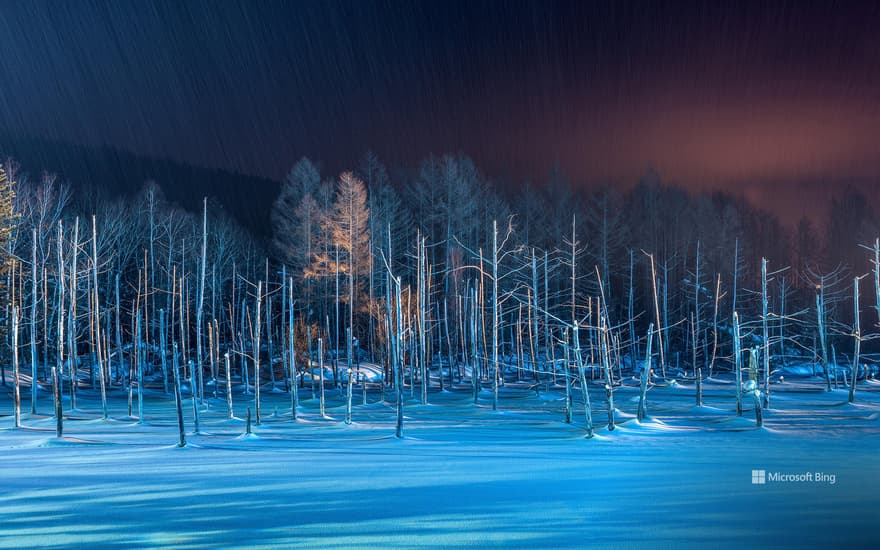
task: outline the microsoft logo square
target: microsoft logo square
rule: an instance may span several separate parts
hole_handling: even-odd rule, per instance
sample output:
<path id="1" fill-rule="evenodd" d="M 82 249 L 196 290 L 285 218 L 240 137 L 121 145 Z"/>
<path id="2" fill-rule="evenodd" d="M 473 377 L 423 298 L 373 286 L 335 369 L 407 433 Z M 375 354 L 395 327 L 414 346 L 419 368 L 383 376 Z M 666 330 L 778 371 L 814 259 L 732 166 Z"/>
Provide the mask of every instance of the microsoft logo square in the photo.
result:
<path id="1" fill-rule="evenodd" d="M 766 484 L 766 474 L 765 470 L 752 470 L 752 484 Z"/>

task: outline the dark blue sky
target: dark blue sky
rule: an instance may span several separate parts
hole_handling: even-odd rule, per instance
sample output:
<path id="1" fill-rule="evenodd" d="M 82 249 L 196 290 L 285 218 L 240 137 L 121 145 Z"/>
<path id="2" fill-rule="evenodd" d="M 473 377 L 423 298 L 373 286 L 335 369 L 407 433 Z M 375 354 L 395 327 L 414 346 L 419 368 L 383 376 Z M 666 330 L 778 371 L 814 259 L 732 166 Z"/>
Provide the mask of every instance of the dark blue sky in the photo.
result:
<path id="1" fill-rule="evenodd" d="M 494 1 L 444 2 L 88 1 L 0 1 L 0 120 L 7 133 L 48 137 L 84 144 L 109 144 L 130 151 L 280 178 L 301 154 L 323 161 L 329 172 L 354 165 L 366 149 L 375 149 L 387 163 L 411 165 L 426 154 L 460 150 L 472 155 L 488 175 L 542 180 L 556 162 L 577 181 L 632 183 L 650 167 L 690 188 L 740 188 L 757 201 L 776 196 L 783 186 L 791 197 L 796 186 L 808 181 L 812 194 L 823 182 L 876 181 L 880 168 L 880 8 L 864 2 L 524 2 Z"/>

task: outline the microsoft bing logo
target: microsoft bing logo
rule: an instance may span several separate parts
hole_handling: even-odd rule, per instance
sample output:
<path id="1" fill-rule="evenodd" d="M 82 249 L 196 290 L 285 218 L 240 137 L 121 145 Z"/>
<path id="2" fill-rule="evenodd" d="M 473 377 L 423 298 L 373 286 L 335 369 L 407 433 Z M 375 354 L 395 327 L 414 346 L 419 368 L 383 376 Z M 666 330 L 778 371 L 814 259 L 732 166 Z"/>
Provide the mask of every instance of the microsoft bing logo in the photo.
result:
<path id="1" fill-rule="evenodd" d="M 752 470 L 752 484 L 766 484 L 766 470 Z"/>

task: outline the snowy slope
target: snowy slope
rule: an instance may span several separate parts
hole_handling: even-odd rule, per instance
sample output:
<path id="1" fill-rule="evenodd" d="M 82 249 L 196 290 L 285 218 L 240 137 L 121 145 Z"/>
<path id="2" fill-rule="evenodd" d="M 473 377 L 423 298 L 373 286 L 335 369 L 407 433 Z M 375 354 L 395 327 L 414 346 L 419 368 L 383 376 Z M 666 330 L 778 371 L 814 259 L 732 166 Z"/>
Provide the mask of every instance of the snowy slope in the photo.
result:
<path id="1" fill-rule="evenodd" d="M 349 548 L 373 546 L 396 548 L 479 546 L 501 547 L 729 547 L 877 545 L 880 413 L 880 386 L 871 381 L 859 387 L 856 404 L 847 404 L 845 390 L 821 391 L 821 379 L 787 379 L 773 388 L 773 408 L 766 411 L 764 429 L 755 429 L 751 410 L 737 418 L 731 380 L 708 380 L 704 385 L 704 407 L 694 407 L 694 387 L 686 382 L 650 390 L 647 421 L 640 425 L 632 418 L 638 398 L 636 381 L 616 391 L 619 427 L 612 432 L 600 428 L 592 440 L 583 439 L 583 405 L 576 400 L 572 424 L 564 424 L 560 388 L 539 394 L 508 382 L 502 390 L 499 412 L 491 411 L 491 392 L 484 391 L 479 405 L 473 406 L 468 380 L 451 392 L 431 392 L 428 406 L 407 400 L 403 441 L 394 438 L 394 402 L 381 403 L 374 387 L 362 406 L 360 388 L 355 389 L 354 424 L 345 426 L 343 394 L 329 390 L 327 417 L 322 419 L 307 384 L 301 395 L 300 421 L 291 423 L 287 394 L 263 392 L 263 422 L 246 438 L 242 419 L 227 420 L 225 398 L 209 400 L 201 416 L 201 435 L 188 434 L 188 447 L 178 449 L 173 399 L 152 388 L 146 395 L 146 423 L 127 417 L 127 395 L 114 389 L 110 421 L 102 421 L 95 393 L 83 388 L 65 426 L 65 439 L 55 440 L 50 395 L 42 393 L 37 417 L 23 414 L 23 429 L 14 429 L 11 416 L 0 417 L 0 488 L 0 548 L 94 546 Z M 836 482 L 751 484 L 753 470 L 834 473 Z M 604 392 L 598 385 L 591 392 L 596 425 L 606 418 Z M 235 413 L 241 418 L 254 397 L 235 389 Z M 0 396 L 3 414 L 12 412 L 8 387 Z M 187 430 L 192 430 L 191 409 L 186 402 Z"/>

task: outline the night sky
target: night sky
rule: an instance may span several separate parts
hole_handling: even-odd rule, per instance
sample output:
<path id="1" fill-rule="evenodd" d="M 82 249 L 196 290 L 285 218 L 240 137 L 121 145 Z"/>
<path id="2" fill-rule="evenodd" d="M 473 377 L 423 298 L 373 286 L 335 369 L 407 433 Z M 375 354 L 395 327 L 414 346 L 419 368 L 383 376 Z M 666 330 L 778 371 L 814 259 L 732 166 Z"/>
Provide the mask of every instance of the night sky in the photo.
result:
<path id="1" fill-rule="evenodd" d="M 631 185 L 650 169 L 691 189 L 724 188 L 763 202 L 789 221 L 817 209 L 825 187 L 853 181 L 875 198 L 880 174 L 880 4 L 863 2 L 530 2 L 353 2 L 176 1 L 170 2 L 0 1 L 0 7 L 0 123 L 7 134 L 45 137 L 89 145 L 108 144 L 125 150 L 280 179 L 302 154 L 321 161 L 328 174 L 355 165 L 367 149 L 375 150 L 387 164 L 411 167 L 427 154 L 461 151 L 472 156 L 486 174 L 499 179 L 544 181 L 555 164 L 577 183 Z"/>

